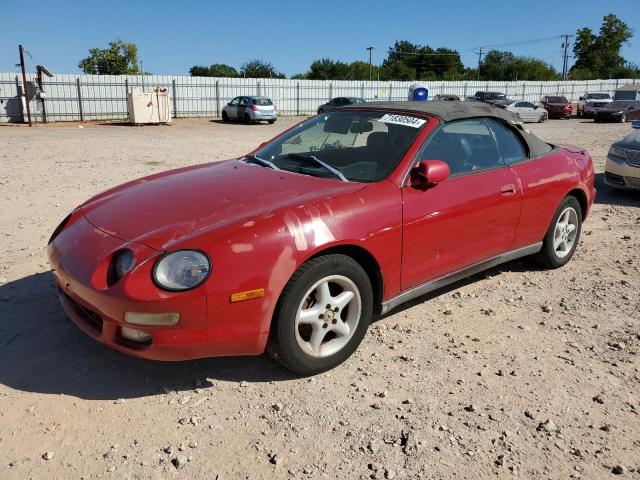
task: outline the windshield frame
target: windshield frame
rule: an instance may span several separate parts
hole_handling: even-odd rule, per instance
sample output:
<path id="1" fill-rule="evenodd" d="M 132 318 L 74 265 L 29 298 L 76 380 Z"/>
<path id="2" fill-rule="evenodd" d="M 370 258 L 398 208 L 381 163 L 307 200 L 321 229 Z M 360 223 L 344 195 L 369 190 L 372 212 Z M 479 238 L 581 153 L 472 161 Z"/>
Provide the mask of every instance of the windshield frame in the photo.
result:
<path id="1" fill-rule="evenodd" d="M 386 180 L 390 180 L 396 183 L 395 174 L 402 167 L 408 155 L 415 149 L 415 145 L 421 142 L 424 137 L 425 130 L 429 130 L 438 122 L 436 118 L 422 112 L 399 110 L 392 110 L 381 108 L 368 108 L 363 104 L 358 104 L 357 108 L 341 109 L 316 115 L 289 128 L 270 140 L 262 144 L 245 157 L 240 157 L 240 160 L 248 159 L 252 156 L 257 156 L 261 159 L 265 159 L 271 162 L 273 158 L 268 154 L 268 149 L 278 143 L 283 144 L 288 140 L 319 123 L 318 117 L 343 114 L 360 114 L 369 115 L 369 121 L 376 120 L 375 116 L 394 115 L 409 116 L 424 121 L 418 128 L 399 125 L 401 128 L 415 130 L 413 136 L 407 137 L 405 144 L 400 145 L 401 149 L 397 152 L 397 156 L 389 163 L 389 167 L 384 170 L 384 174 L 371 178 L 356 178 L 345 174 L 349 182 L 366 184 L 382 182 Z M 274 163 L 281 169 L 277 173 L 290 173 L 321 178 L 325 180 L 342 182 L 342 180 L 327 170 L 319 166 L 327 175 L 314 175 L 302 169 L 291 170 L 282 165 L 277 159 Z M 288 157 L 288 154 L 278 153 L 282 157 Z M 330 166 L 336 168 L 332 163 L 324 161 Z M 317 150 L 309 152 L 315 154 Z M 361 148 L 351 146 L 348 148 Z M 356 160 L 353 164 L 360 163 Z"/>

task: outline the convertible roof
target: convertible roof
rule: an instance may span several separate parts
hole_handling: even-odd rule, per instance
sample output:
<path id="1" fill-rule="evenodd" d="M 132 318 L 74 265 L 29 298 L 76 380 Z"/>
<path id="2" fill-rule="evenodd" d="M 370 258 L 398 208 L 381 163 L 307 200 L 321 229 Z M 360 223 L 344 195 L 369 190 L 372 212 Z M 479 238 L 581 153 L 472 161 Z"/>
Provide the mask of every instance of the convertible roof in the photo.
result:
<path id="1" fill-rule="evenodd" d="M 512 125 L 517 128 L 527 144 L 530 158 L 544 155 L 552 149 L 551 145 L 541 140 L 524 127 L 521 120 L 510 111 L 495 107 L 489 104 L 475 101 L 452 102 L 442 101 L 389 101 L 387 102 L 369 102 L 362 104 L 350 105 L 338 108 L 338 110 L 364 110 L 368 109 L 385 110 L 396 112 L 413 112 L 431 115 L 445 122 L 480 117 L 492 117 Z"/>
<path id="2" fill-rule="evenodd" d="M 411 111 L 430 115 L 438 118 L 446 122 L 462 119 L 480 117 L 494 117 L 502 119 L 512 123 L 518 121 L 516 117 L 509 111 L 497 108 L 489 104 L 475 101 L 451 102 L 429 101 L 390 101 L 386 102 L 368 102 L 364 104 L 344 106 L 340 109 L 365 108 L 381 109 L 395 111 Z"/>

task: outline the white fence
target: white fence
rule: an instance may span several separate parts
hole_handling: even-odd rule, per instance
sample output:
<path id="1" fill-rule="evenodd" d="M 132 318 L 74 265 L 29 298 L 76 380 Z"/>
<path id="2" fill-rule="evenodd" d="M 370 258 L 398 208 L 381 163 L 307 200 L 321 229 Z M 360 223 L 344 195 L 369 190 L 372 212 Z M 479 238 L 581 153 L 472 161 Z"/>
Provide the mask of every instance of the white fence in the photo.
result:
<path id="1" fill-rule="evenodd" d="M 157 86 L 168 89 L 171 96 L 171 108 L 173 117 L 217 117 L 227 102 L 238 95 L 264 95 L 272 98 L 281 115 L 303 115 L 315 113 L 319 105 L 336 96 L 353 96 L 373 100 L 407 100 L 409 86 L 414 82 L 339 81 L 189 77 L 183 76 L 112 76 L 59 74 L 43 80 L 42 90 L 45 94 L 40 97 L 35 75 L 28 75 L 28 90 L 33 121 L 115 120 L 127 118 L 127 92 L 133 88 L 149 88 Z M 637 80 L 546 81 L 499 82 L 471 81 L 449 82 L 445 81 L 427 82 L 430 97 L 439 94 L 455 94 L 461 97 L 473 95 L 477 90 L 501 91 L 511 98 L 538 102 L 543 95 L 563 95 L 576 103 L 579 96 L 588 91 L 613 93 L 618 86 L 627 83 L 636 83 Z M 25 121 L 26 113 L 21 99 L 22 89 L 22 77 L 14 73 L 0 73 L 0 123 Z"/>

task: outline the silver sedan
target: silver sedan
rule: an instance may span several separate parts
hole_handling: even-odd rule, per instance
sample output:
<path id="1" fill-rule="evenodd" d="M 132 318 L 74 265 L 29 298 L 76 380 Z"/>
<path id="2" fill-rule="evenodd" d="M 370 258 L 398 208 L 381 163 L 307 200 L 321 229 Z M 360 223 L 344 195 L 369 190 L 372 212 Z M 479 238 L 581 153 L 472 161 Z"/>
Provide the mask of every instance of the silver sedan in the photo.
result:
<path id="1" fill-rule="evenodd" d="M 534 104 L 528 101 L 520 100 L 522 101 L 513 101 L 506 106 L 505 109 L 517 114 L 523 122 L 545 122 L 548 118 L 548 113 L 545 109 Z"/>

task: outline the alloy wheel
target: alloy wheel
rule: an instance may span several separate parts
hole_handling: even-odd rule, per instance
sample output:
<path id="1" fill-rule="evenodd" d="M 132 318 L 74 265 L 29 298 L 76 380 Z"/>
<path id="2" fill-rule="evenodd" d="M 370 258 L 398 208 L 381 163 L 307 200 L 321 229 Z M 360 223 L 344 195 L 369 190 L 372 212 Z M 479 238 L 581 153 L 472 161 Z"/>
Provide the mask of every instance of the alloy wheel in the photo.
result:
<path id="1" fill-rule="evenodd" d="M 561 259 L 570 254 L 575 243 L 578 230 L 578 216 L 576 210 L 572 207 L 567 207 L 559 216 L 555 226 L 553 238 L 553 245 L 556 256 Z"/>
<path id="2" fill-rule="evenodd" d="M 342 349 L 350 340 L 357 328 L 362 312 L 362 302 L 359 290 L 354 282 L 345 276 L 337 275 L 331 275 L 323 278 L 314 284 L 305 294 L 297 310 L 295 321 L 295 334 L 298 345 L 305 354 L 314 357 L 327 357 L 333 355 Z"/>

